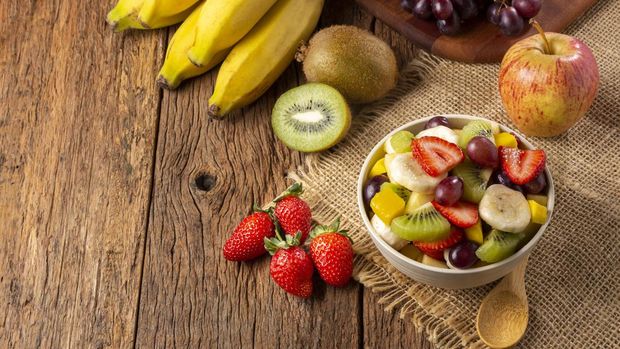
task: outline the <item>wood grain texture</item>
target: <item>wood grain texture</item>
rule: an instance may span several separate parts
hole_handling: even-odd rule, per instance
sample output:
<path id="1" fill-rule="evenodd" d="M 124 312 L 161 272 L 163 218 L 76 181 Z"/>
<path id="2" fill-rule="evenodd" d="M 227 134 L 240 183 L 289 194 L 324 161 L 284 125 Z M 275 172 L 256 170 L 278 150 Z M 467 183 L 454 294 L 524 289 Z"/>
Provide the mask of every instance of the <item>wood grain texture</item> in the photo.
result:
<path id="1" fill-rule="evenodd" d="M 536 32 L 532 27 L 517 37 L 507 37 L 502 35 L 498 28 L 482 18 L 467 24 L 461 34 L 454 36 L 440 35 L 434 21 L 421 20 L 401 8 L 399 0 L 356 0 L 359 4 L 373 15 L 385 22 L 412 42 L 422 48 L 436 55 L 454 60 L 473 63 L 499 62 L 508 48 L 517 41 Z M 577 0 L 573 1 L 555 0 L 545 0 L 536 19 L 548 32 L 561 32 L 571 23 L 585 13 L 598 0 Z"/>
<path id="2" fill-rule="evenodd" d="M 380 296 L 370 291 L 365 290 L 363 300 L 363 313 L 365 326 L 363 335 L 364 343 L 364 348 L 405 348 L 430 349 L 434 347 L 427 340 L 424 334 L 416 331 L 411 319 L 400 319 L 398 311 L 385 312 L 381 304 L 376 303 L 380 300 Z"/>
<path id="3" fill-rule="evenodd" d="M 104 20 L 109 2 L 49 1 L 16 2 L 2 1 L 0 9 L 0 167 L 0 348 L 131 347 L 134 339 L 137 302 L 151 180 L 151 169 L 159 93 L 152 78 L 164 52 L 164 42 L 159 35 L 112 35 Z"/>
<path id="4" fill-rule="evenodd" d="M 412 325 L 384 312 L 376 297 L 356 282 L 337 290 L 317 281 L 316 295 L 307 302 L 287 295 L 269 279 L 267 257 L 251 263 L 230 263 L 221 257 L 221 247 L 230 232 L 254 202 L 264 202 L 286 188 L 285 171 L 302 163 L 305 156 L 287 149 L 274 138 L 269 125 L 270 112 L 276 98 L 286 90 L 305 81 L 299 64 L 293 64 L 263 98 L 226 121 L 207 121 L 206 100 L 212 91 L 216 71 L 187 83 L 177 92 L 159 92 L 154 80 L 173 29 L 113 34 L 103 20 L 113 1 L 98 3 L 57 0 L 46 2 L 0 3 L 0 192 L 0 348 L 55 348 L 206 347 L 343 348 L 428 346 Z M 353 0 L 328 0 L 319 25 L 354 24 L 374 32 L 394 47 L 402 66 L 416 52 L 410 43 L 359 8 Z"/>
<path id="5" fill-rule="evenodd" d="M 291 348 L 358 347 L 360 343 L 360 286 L 354 283 L 344 289 L 337 290 L 320 284 L 315 297 L 305 302 L 283 292 L 269 277 L 267 257 L 248 263 L 231 263 L 222 258 L 221 247 L 238 222 L 249 212 L 252 203 L 267 202 L 286 187 L 284 175 L 288 169 L 301 164 L 303 156 L 287 149 L 274 138 L 270 125 L 270 112 L 277 96 L 304 81 L 299 66 L 294 63 L 261 99 L 224 121 L 207 121 L 207 99 L 213 88 L 215 72 L 187 84 L 178 91 L 164 93 L 161 110 L 160 131 L 157 147 L 151 223 L 148 231 L 138 330 L 138 345 L 144 347 L 208 347 L 235 348 L 258 347 Z M 205 175 L 215 180 L 209 191 L 201 190 L 195 181 Z M 349 13 L 342 17 L 355 18 L 355 13 Z M 331 18 L 325 17 L 322 23 L 327 25 Z M 352 9 L 340 7 L 343 11 Z"/>
<path id="6" fill-rule="evenodd" d="M 287 169 L 302 162 L 300 154 L 290 154 L 274 137 L 270 129 L 268 112 L 279 94 L 299 83 L 296 70 L 292 66 L 262 100 L 238 113 L 232 120 L 207 122 L 205 95 L 211 92 L 215 75 L 195 81 L 176 92 L 165 93 L 162 103 L 160 131 L 157 149 L 151 222 L 148 232 L 138 331 L 138 345 L 146 347 L 215 347 L 232 348 L 258 346 L 286 348 L 296 346 L 324 347 L 325 343 L 314 333 L 321 332 L 329 340 L 342 345 L 357 341 L 357 284 L 341 291 L 328 288 L 319 291 L 319 296 L 307 301 L 301 301 L 284 293 L 269 278 L 267 257 L 251 263 L 230 263 L 220 254 L 224 241 L 254 203 L 266 202 L 287 186 L 282 176 Z M 209 174 L 215 181 L 207 192 L 195 180 Z M 344 329 L 332 326 L 332 321 L 351 324 Z"/>

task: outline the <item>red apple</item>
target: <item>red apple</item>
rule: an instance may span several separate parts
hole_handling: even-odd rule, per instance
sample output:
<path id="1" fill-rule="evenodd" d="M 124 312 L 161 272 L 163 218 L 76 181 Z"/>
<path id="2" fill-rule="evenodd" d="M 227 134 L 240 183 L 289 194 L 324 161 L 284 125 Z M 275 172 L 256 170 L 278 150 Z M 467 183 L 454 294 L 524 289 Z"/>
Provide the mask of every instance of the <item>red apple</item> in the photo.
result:
<path id="1" fill-rule="evenodd" d="M 590 107 L 596 95 L 599 83 L 599 71 L 594 57 L 589 47 L 576 38 L 558 33 L 544 33 L 537 23 L 531 22 L 541 33 L 524 39 L 514 44 L 506 53 L 501 64 L 499 78 L 499 90 L 505 110 L 516 126 L 526 135 L 548 137 L 559 135 L 567 130 L 580 120 Z"/>

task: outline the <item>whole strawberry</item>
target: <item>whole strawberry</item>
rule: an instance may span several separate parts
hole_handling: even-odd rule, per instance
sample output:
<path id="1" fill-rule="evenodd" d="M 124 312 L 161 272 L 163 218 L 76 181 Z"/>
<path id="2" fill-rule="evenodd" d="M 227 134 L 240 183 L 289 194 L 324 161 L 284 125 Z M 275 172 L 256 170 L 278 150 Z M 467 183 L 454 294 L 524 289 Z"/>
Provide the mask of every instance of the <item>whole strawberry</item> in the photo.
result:
<path id="1" fill-rule="evenodd" d="M 279 197 L 275 199 L 276 205 L 274 210 L 274 214 L 285 233 L 292 236 L 301 231 L 301 236 L 300 243 L 303 244 L 309 234 L 312 227 L 312 215 L 311 210 L 307 203 L 298 196 L 302 193 L 302 187 L 300 183 L 295 183 L 285 192 Z"/>
<path id="2" fill-rule="evenodd" d="M 352 275 L 354 254 L 350 237 L 345 230 L 339 230 L 339 220 L 337 220 L 329 226 L 318 226 L 314 228 L 311 234 L 310 249 L 310 254 L 318 271 L 321 278 L 328 284 L 337 287 L 343 287 L 348 283 Z"/>
<path id="3" fill-rule="evenodd" d="M 300 242 L 301 234 L 299 233 L 294 236 L 286 235 L 286 241 L 276 238 L 269 239 L 265 238 L 265 248 L 273 255 L 270 265 L 270 274 L 275 283 L 287 292 L 299 297 L 306 298 L 310 297 L 313 290 L 312 277 L 314 269 L 311 258 L 308 255 L 305 250 L 298 246 Z"/>
<path id="4" fill-rule="evenodd" d="M 275 228 L 271 218 L 267 212 L 257 211 L 243 219 L 235 229 L 232 235 L 228 238 L 223 247 L 223 254 L 226 259 L 232 261 L 246 261 L 260 256 L 266 253 L 264 245 L 264 239 L 273 237 L 275 234 Z"/>

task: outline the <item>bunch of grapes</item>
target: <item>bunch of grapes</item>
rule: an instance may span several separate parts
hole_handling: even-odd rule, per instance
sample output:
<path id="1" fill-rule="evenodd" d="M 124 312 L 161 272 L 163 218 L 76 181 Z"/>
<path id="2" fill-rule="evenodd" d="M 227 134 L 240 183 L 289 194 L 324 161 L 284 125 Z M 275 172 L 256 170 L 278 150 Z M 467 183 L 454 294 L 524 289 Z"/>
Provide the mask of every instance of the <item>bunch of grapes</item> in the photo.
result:
<path id="1" fill-rule="evenodd" d="M 487 9 L 487 17 L 488 21 L 500 27 L 503 34 L 507 36 L 515 36 L 521 34 L 527 22 L 524 20 L 527 18 L 532 18 L 538 14 L 542 5 L 542 0 L 512 0 L 510 5 L 507 1 L 497 1 L 492 3 Z"/>
<path id="2" fill-rule="evenodd" d="M 462 27 L 466 22 L 486 13 L 487 19 L 492 23 L 499 26 L 502 32 L 508 36 L 514 36 L 520 34 L 525 26 L 525 18 L 531 18 L 535 16 L 540 9 L 542 0 L 497 0 L 493 1 L 489 0 L 402 0 L 401 3 L 402 8 L 412 13 L 418 18 L 428 20 L 435 19 L 438 28 L 441 33 L 445 35 L 455 35 L 459 33 Z"/>

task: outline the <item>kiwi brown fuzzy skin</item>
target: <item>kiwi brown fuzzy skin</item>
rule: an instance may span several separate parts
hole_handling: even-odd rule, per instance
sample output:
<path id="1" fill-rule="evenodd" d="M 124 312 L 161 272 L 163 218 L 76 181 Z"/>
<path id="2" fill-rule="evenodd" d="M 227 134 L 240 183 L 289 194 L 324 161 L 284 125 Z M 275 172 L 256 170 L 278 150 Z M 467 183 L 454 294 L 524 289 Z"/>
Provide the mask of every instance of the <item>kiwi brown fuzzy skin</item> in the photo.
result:
<path id="1" fill-rule="evenodd" d="M 303 60 L 303 71 L 308 81 L 325 83 L 339 90 L 350 103 L 360 104 L 372 102 L 384 97 L 395 86 L 398 79 L 398 68 L 396 58 L 391 48 L 383 41 L 367 31 L 353 26 L 339 25 L 326 28 L 315 34 L 300 55 Z"/>

